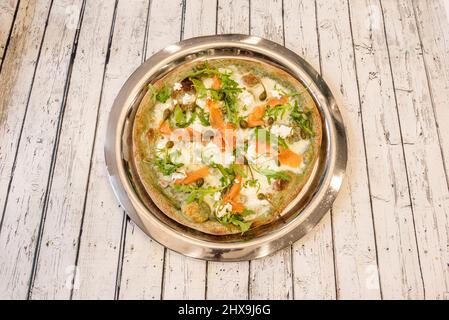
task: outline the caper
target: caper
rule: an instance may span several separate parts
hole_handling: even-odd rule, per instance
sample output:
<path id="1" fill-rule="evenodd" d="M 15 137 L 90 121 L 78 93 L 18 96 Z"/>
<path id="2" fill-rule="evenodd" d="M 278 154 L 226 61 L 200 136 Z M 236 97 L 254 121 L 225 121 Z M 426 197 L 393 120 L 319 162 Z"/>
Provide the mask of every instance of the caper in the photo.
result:
<path id="1" fill-rule="evenodd" d="M 300 131 L 300 135 L 302 139 L 307 139 L 307 134 L 302 128 Z"/>
<path id="2" fill-rule="evenodd" d="M 212 130 L 208 130 L 204 132 L 203 136 L 203 140 L 206 141 L 210 141 L 214 139 L 214 132 Z"/>
<path id="3" fill-rule="evenodd" d="M 261 200 L 265 200 L 267 198 L 265 194 L 261 193 L 260 192 L 257 196 L 258 199 Z"/>
<path id="4" fill-rule="evenodd" d="M 163 120 L 165 120 L 169 118 L 171 114 L 171 110 L 169 109 L 165 109 L 163 113 Z"/>
<path id="5" fill-rule="evenodd" d="M 199 178 L 196 182 L 196 184 L 199 188 L 200 187 L 204 184 L 204 179 L 203 178 Z"/>
<path id="6" fill-rule="evenodd" d="M 240 127 L 243 129 L 249 128 L 248 127 L 248 122 L 245 120 L 241 119 L 239 122 Z"/>
<path id="7" fill-rule="evenodd" d="M 267 98 L 267 94 L 265 90 L 259 95 L 259 100 L 262 101 L 263 101 Z"/>
<path id="8" fill-rule="evenodd" d="M 270 125 L 271 126 L 274 122 L 274 118 L 273 117 L 269 117 L 267 120 L 268 125 Z"/>
<path id="9" fill-rule="evenodd" d="M 169 149 L 173 147 L 174 146 L 174 142 L 170 140 L 168 142 L 167 140 L 166 147 L 168 149 Z"/>

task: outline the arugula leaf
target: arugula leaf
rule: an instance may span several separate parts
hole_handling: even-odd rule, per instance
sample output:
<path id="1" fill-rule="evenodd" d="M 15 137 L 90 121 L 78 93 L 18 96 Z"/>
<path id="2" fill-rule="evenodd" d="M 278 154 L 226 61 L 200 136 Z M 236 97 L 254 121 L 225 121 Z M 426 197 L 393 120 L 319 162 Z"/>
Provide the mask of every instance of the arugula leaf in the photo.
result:
<path id="1" fill-rule="evenodd" d="M 156 100 L 160 102 L 164 103 L 169 99 L 171 95 L 171 91 L 169 87 L 165 84 L 164 85 L 157 93 L 156 96 Z"/>
<path id="2" fill-rule="evenodd" d="M 290 104 L 284 104 L 280 105 L 277 105 L 273 107 L 268 108 L 268 109 L 265 114 L 266 117 L 273 117 L 274 120 L 277 121 L 276 120 L 284 118 L 286 114 L 292 107 L 292 105 Z"/>
<path id="3" fill-rule="evenodd" d="M 198 112 L 197 113 L 200 121 L 203 126 L 210 126 L 209 115 L 209 113 L 205 112 L 204 109 L 197 107 Z"/>
<path id="4" fill-rule="evenodd" d="M 204 98 L 207 94 L 207 89 L 202 81 L 194 78 L 190 78 L 193 84 L 197 94 L 199 98 Z"/>
<path id="5" fill-rule="evenodd" d="M 163 157 L 157 157 L 155 160 L 155 164 L 159 171 L 165 176 L 167 176 L 173 174 L 176 170 L 184 165 L 183 163 L 173 163 L 170 158 L 167 147 L 160 151 L 163 152 Z"/>
<path id="6" fill-rule="evenodd" d="M 191 78 L 200 77 L 206 77 L 216 75 L 220 72 L 214 67 L 210 66 L 209 62 L 208 61 L 204 61 L 203 63 L 198 65 L 193 68 L 191 72 L 186 75 L 185 77 Z"/>
<path id="7" fill-rule="evenodd" d="M 271 183 L 271 179 L 279 179 L 289 181 L 291 180 L 291 176 L 286 173 L 286 171 L 277 171 L 270 169 L 267 168 L 253 167 L 254 170 L 259 173 L 267 177 L 268 183 Z"/>
<path id="8" fill-rule="evenodd" d="M 194 112 L 191 113 L 191 116 L 188 120 L 187 118 L 185 113 L 184 113 L 179 105 L 177 105 L 174 110 L 173 115 L 175 122 L 175 126 L 176 126 L 180 128 L 185 128 L 187 127 L 195 121 L 196 117 L 196 113 Z"/>
<path id="9" fill-rule="evenodd" d="M 300 109 L 297 101 L 295 101 L 295 104 L 292 111 L 290 115 L 292 121 L 297 124 L 306 135 L 307 138 L 313 137 L 316 134 L 313 132 L 312 125 L 312 113 L 310 110 L 306 111 Z"/>
<path id="10" fill-rule="evenodd" d="M 259 192 L 260 188 L 260 184 L 258 180 L 256 179 L 249 179 L 244 182 L 244 186 L 245 188 L 250 187 L 254 188 L 257 187 L 257 192 Z"/>
<path id="11" fill-rule="evenodd" d="M 196 200 L 200 203 L 203 202 L 206 195 L 213 194 L 222 190 L 222 188 L 209 186 L 210 187 L 198 187 L 197 185 L 193 184 L 191 185 L 174 185 L 175 190 L 189 194 L 186 199 L 186 203 L 190 203 Z"/>
<path id="12" fill-rule="evenodd" d="M 227 214 L 220 218 L 217 217 L 217 219 L 221 224 L 226 225 L 232 224 L 240 228 L 241 232 L 243 233 L 249 230 L 253 222 L 254 221 L 244 221 L 243 216 L 244 215 L 240 214 L 227 213 Z"/>

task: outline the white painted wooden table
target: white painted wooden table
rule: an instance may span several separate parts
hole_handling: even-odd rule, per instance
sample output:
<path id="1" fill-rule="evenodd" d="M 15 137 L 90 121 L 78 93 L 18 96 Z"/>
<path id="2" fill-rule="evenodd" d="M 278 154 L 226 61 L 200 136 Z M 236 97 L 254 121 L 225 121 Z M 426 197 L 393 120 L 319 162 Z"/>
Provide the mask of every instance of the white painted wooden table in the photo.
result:
<path id="1" fill-rule="evenodd" d="M 449 299 L 449 45 L 448 0 L 217 0 L 0 0 L 0 298 L 15 299 L 127 299 L 131 298 L 146 299 L 269 299 L 349 298 Z M 116 94 L 131 72 L 147 58 L 165 46 L 185 38 L 216 33 L 240 33 L 258 35 L 282 44 L 303 56 L 322 74 L 338 97 L 348 130 L 350 155 L 348 178 L 333 208 L 313 231 L 297 243 L 266 258 L 248 262 L 230 263 L 205 262 L 188 258 L 167 250 L 144 235 L 127 217 L 115 198 L 107 180 L 103 154 L 107 117 Z"/>

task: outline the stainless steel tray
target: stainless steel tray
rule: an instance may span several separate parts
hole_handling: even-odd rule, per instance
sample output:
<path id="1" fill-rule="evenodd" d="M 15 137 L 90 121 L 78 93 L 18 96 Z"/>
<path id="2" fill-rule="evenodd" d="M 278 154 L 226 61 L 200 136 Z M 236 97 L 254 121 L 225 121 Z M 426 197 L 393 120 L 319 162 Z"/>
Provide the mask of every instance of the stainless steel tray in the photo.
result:
<path id="1" fill-rule="evenodd" d="M 115 100 L 110 113 L 105 146 L 105 158 L 111 184 L 118 199 L 130 217 L 145 233 L 168 248 L 188 256 L 207 260 L 232 261 L 252 259 L 265 256 L 298 240 L 313 228 L 330 208 L 341 186 L 345 173 L 347 158 L 347 145 L 344 125 L 336 102 L 329 88 L 316 71 L 304 60 L 293 52 L 275 43 L 258 37 L 242 35 L 222 35 L 193 38 L 171 45 L 151 57 L 134 72 L 123 86 Z M 270 224 L 255 228 L 242 235 L 219 236 L 209 235 L 184 226 L 167 217 L 152 201 L 145 191 L 134 169 L 131 145 L 131 130 L 136 109 L 146 92 L 146 86 L 182 64 L 212 58 L 225 58 L 233 57 L 261 61 L 283 69 L 302 82 L 315 100 L 321 114 L 323 137 L 320 154 L 312 175 L 304 188 L 296 198 L 284 211 L 279 219 Z"/>

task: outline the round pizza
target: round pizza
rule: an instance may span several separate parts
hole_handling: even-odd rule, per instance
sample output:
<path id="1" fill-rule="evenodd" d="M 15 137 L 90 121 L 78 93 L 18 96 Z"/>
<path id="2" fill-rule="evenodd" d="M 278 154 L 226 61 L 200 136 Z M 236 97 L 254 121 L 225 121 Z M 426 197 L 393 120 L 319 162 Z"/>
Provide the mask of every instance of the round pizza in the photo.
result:
<path id="1" fill-rule="evenodd" d="M 173 70 L 162 78 L 148 86 L 148 90 L 137 110 L 133 127 L 133 145 L 134 163 L 139 177 L 152 201 L 169 217 L 184 225 L 209 234 L 222 235 L 242 233 L 278 218 L 286 207 L 298 195 L 310 176 L 318 156 L 321 143 L 321 117 L 313 99 L 302 84 L 286 72 L 269 64 L 236 58 L 227 58 L 188 63 Z"/>

